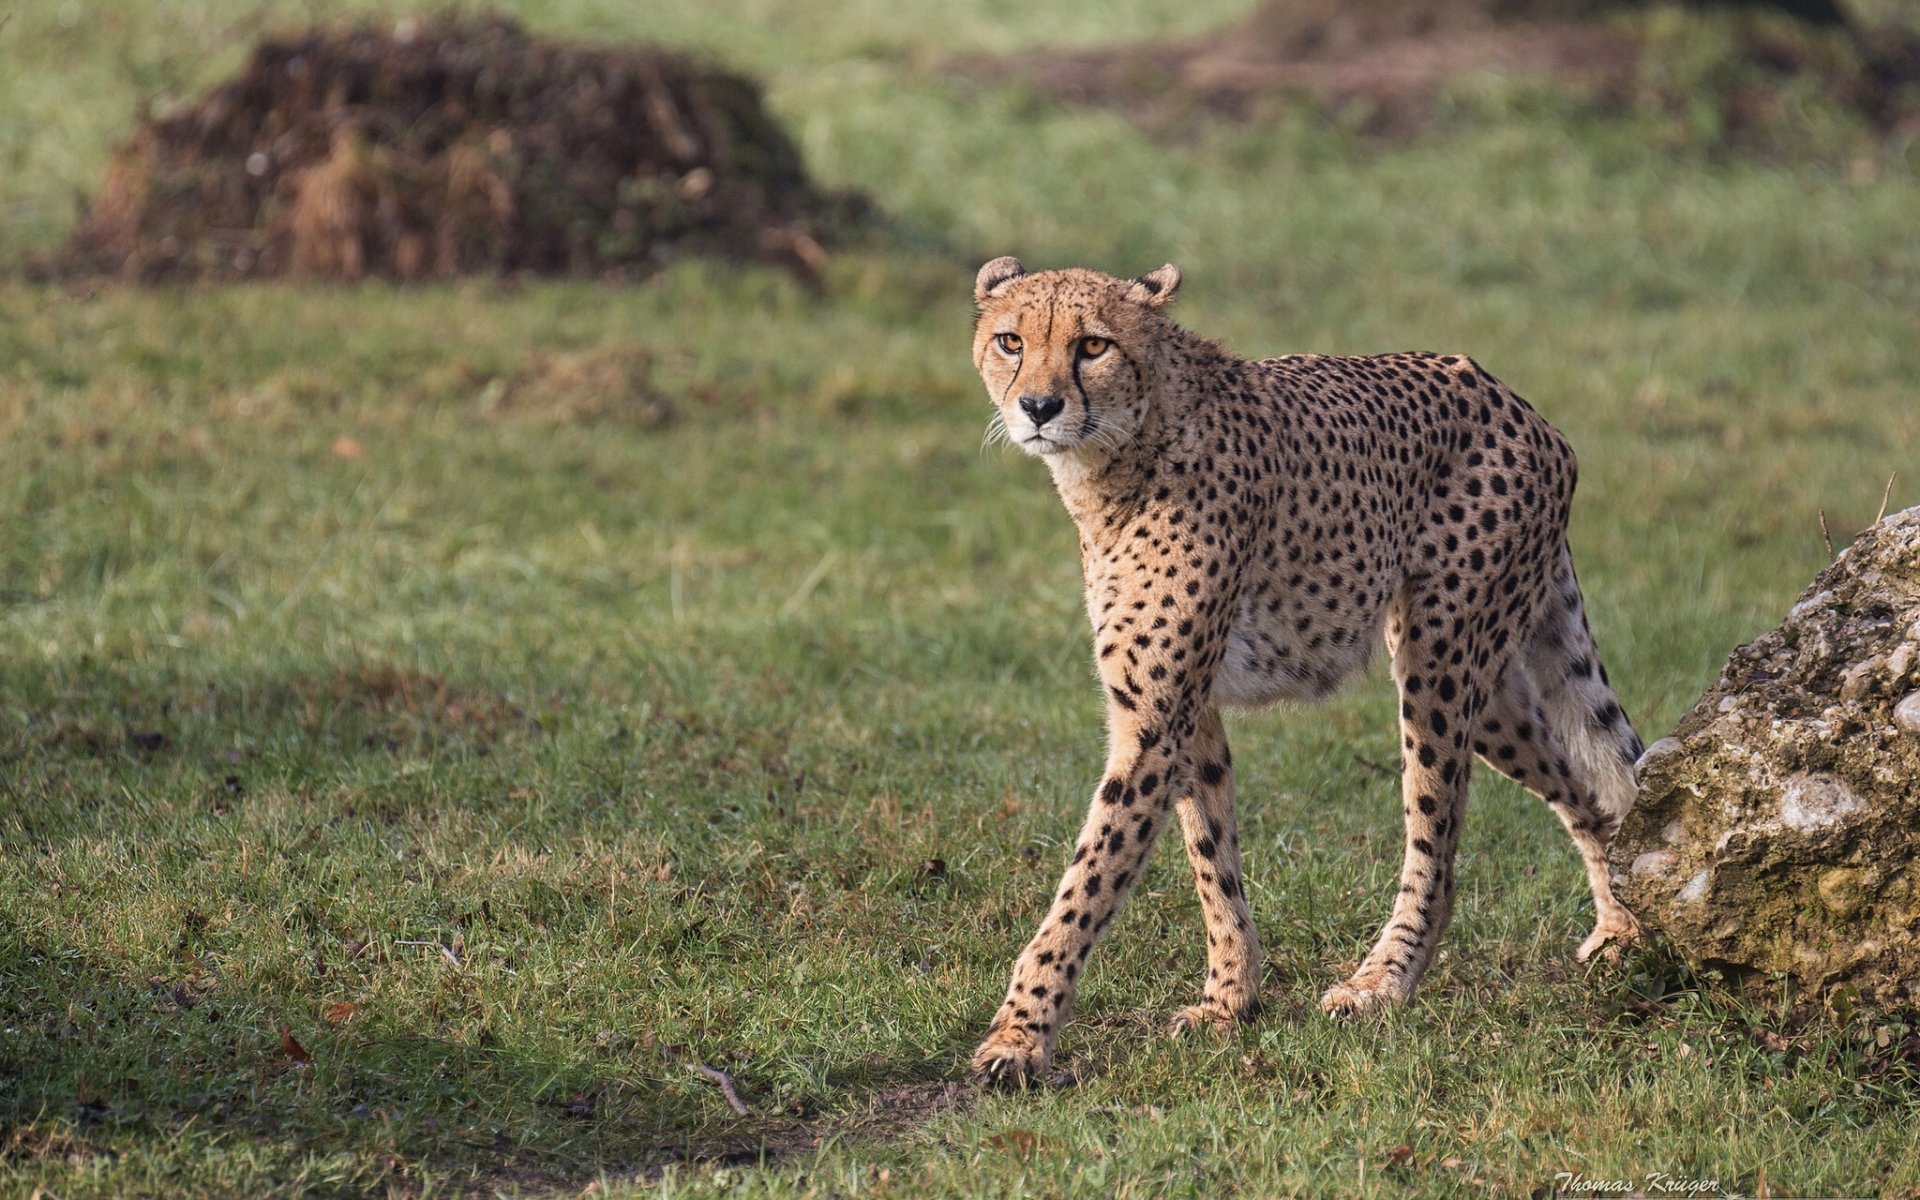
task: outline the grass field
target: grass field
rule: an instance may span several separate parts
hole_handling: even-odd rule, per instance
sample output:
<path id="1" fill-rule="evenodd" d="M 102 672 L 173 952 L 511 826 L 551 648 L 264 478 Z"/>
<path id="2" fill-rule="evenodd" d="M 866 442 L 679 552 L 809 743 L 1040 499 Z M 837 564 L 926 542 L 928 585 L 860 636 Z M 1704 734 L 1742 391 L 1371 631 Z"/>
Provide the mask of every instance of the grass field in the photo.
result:
<path id="1" fill-rule="evenodd" d="M 1920 1084 L 1886 1019 L 1793 1021 L 1641 954 L 1612 970 L 1570 960 L 1592 917 L 1575 853 L 1550 813 L 1504 782 L 1477 782 L 1453 931 L 1414 1005 L 1379 1022 L 1332 1026 L 1312 1000 L 1367 944 L 1389 901 L 1400 848 L 1391 689 L 1381 672 L 1328 706 L 1233 721 L 1250 891 L 1268 952 L 1266 1018 L 1232 1038 L 1167 1040 L 1162 1021 L 1197 990 L 1204 948 L 1184 861 L 1170 844 L 1095 961 L 1061 1053 L 1077 1087 L 985 1098 L 956 1083 L 1052 884 L 1102 760 L 1072 531 L 1037 462 L 979 448 L 988 409 L 967 361 L 971 270 L 995 253 L 1137 273 L 1172 258 L 1186 270 L 1181 319 L 1251 354 L 1427 348 L 1473 353 L 1571 435 L 1583 462 L 1574 548 L 1612 677 L 1649 740 L 1672 725 L 1735 644 L 1771 626 L 1836 545 L 1881 507 L 1920 503 L 1920 182 L 1892 150 L 1864 170 L 1733 160 L 1688 145 L 1655 117 L 1607 122 L 1537 97 L 1472 103 L 1409 145 L 1362 145 L 1306 119 L 1157 140 L 1116 119 L 943 73 L 942 55 L 1198 32 L 1235 17 L 1239 3 L 1123 0 L 1095 28 L 1010 3 L 633 5 L 571 0 L 522 7 L 538 31 L 688 45 L 757 72 L 823 181 L 870 191 L 897 228 L 834 259 L 820 299 L 771 270 L 690 263 L 644 283 L 75 290 L 0 281 L 0 1195 L 580 1194 L 1261 1196 L 1551 1194 L 1566 1178 L 1714 1180 L 1723 1194 L 1920 1196 Z M 32 0 L 0 29 L 0 265 L 52 246 L 142 101 L 190 94 L 239 62 L 246 39 L 322 6 Z M 621 402 L 579 381 L 640 372 L 661 400 Z M 729 1073 L 753 1115 L 738 1118 L 693 1062 Z"/>

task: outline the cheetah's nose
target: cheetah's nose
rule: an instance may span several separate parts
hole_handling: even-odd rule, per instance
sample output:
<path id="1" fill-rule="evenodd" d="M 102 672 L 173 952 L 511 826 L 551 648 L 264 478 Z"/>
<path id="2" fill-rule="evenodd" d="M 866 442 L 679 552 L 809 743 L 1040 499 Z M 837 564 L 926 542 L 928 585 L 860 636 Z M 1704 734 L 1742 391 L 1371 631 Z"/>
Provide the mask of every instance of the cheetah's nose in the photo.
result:
<path id="1" fill-rule="evenodd" d="M 1065 403 L 1056 396 L 1024 395 L 1019 402 L 1020 409 L 1029 417 L 1036 429 L 1043 426 L 1062 411 Z"/>

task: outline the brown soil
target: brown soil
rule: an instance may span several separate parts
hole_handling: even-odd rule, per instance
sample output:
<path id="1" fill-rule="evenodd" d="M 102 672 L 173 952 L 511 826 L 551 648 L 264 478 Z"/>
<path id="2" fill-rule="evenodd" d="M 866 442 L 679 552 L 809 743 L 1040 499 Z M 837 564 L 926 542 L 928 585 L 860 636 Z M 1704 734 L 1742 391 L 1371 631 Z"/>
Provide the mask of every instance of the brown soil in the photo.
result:
<path id="1" fill-rule="evenodd" d="M 1199 107 L 1239 119 L 1254 115 L 1265 98 L 1278 94 L 1310 95 L 1355 118 L 1367 133 L 1408 133 L 1423 121 L 1446 86 L 1480 73 L 1551 76 L 1581 84 L 1619 87 L 1631 76 L 1639 48 L 1631 36 L 1610 27 L 1578 19 L 1590 5 L 1549 0 L 1411 0 L 1407 3 L 1297 0 L 1265 3 L 1244 21 L 1205 39 L 1070 55 L 1036 54 L 978 67 L 988 75 L 1031 77 L 1042 89 L 1067 101 L 1117 106 L 1149 124 L 1159 124 Z"/>
<path id="2" fill-rule="evenodd" d="M 0 1163 L 34 1164 L 54 1160 L 62 1160 L 78 1168 L 101 1153 L 83 1137 L 65 1129 L 36 1121 L 29 1121 L 13 1127 L 0 1135 Z"/>
<path id="3" fill-rule="evenodd" d="M 1647 25 L 1624 5 L 1578 0 L 1268 0 L 1243 21 L 1206 38 L 1075 54 L 1036 52 L 1005 60 L 969 62 L 962 69 L 992 79 L 1023 78 L 1062 100 L 1116 107 L 1149 126 L 1166 126 L 1199 109 L 1245 120 L 1267 112 L 1274 96 L 1309 96 L 1365 134 L 1402 135 L 1420 128 L 1449 87 L 1483 75 L 1548 79 L 1616 107 L 1636 106 L 1685 111 L 1703 98 L 1688 89 L 1698 82 L 1722 92 L 1710 99 L 1727 109 L 1726 133 L 1736 141 L 1741 130 L 1762 125 L 1790 81 L 1812 79 L 1817 92 L 1881 129 L 1913 125 L 1920 110 L 1920 41 L 1880 30 L 1847 38 L 1837 10 L 1818 0 L 1798 6 L 1783 0 L 1770 11 L 1727 20 L 1724 60 L 1708 80 L 1671 83 L 1662 69 L 1647 70 Z"/>
<path id="4" fill-rule="evenodd" d="M 723 1166 L 789 1158 L 817 1151 L 828 1139 L 887 1142 L 901 1138 L 944 1113 L 970 1111 L 980 1094 L 971 1084 L 943 1081 L 891 1083 L 867 1095 L 857 1107 L 836 1116 L 810 1119 L 778 1117 L 763 1121 L 744 1121 L 736 1134 L 669 1152 L 639 1170 L 637 1181 L 655 1182 L 668 1167 Z"/>
<path id="5" fill-rule="evenodd" d="M 674 421 L 676 401 L 653 383 L 653 354 L 625 343 L 568 351 L 534 350 L 517 370 L 496 374 L 483 373 L 462 362 L 448 373 L 462 394 L 477 397 L 474 407 L 479 419 L 504 424 L 555 426 L 605 420 L 640 429 L 659 429 Z"/>
<path id="6" fill-rule="evenodd" d="M 312 680 L 302 681 L 307 686 L 294 689 L 303 727 L 313 729 L 343 712 L 419 729 L 492 734 L 529 722 L 529 716 L 503 696 L 491 692 L 458 688 L 432 673 L 383 665 L 340 671 L 321 691 Z"/>
<path id="7" fill-rule="evenodd" d="M 859 212 L 856 198 L 824 194 L 809 181 L 793 143 L 763 109 L 757 87 L 743 76 L 659 50 L 593 47 L 535 39 L 507 19 L 461 20 L 446 17 L 415 28 L 320 30 L 260 43 L 243 72 L 179 113 L 145 119 L 115 156 L 92 208 L 49 271 L 134 278 L 303 276 L 351 280 L 373 275 L 410 280 L 474 273 L 596 274 L 645 272 L 686 253 L 711 253 L 774 261 L 811 276 L 825 259 L 821 241 Z"/>

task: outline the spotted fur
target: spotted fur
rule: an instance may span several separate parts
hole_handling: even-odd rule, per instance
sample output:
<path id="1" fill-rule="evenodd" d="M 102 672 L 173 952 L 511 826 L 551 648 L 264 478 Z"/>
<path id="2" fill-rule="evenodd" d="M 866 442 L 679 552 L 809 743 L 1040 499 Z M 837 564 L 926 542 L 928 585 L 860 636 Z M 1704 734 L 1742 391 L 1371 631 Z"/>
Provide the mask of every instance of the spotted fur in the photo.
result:
<path id="1" fill-rule="evenodd" d="M 1172 265 L 1131 281 L 1079 268 L 1028 274 L 1016 259 L 998 258 L 979 272 L 974 359 L 996 407 L 995 432 L 1045 461 L 1078 531 L 1096 669 L 1107 701 L 1108 762 L 1050 911 L 1015 964 L 1008 993 L 972 1062 L 986 1080 L 1020 1081 L 1046 1069 L 1093 946 L 1135 884 L 1169 815 L 1177 815 L 1196 880 L 1207 934 L 1207 973 L 1199 1001 L 1175 1016 L 1175 1027 L 1229 1026 L 1258 1012 L 1262 959 L 1239 856 L 1232 763 L 1220 711 L 1326 697 L 1385 641 L 1399 690 L 1405 858 L 1390 917 L 1357 971 L 1322 995 L 1325 1010 L 1343 1016 L 1406 1000 L 1429 963 L 1453 908 L 1455 859 L 1474 756 L 1539 795 L 1564 822 L 1585 862 L 1598 917 L 1578 956 L 1631 940 L 1638 927 L 1612 893 L 1604 850 L 1632 802 L 1640 741 L 1608 683 L 1586 621 L 1565 534 L 1577 465 L 1566 440 L 1520 398 L 1468 358 L 1415 353 L 1361 357 L 1289 356 L 1250 363 L 1165 318 L 1181 277 Z"/>

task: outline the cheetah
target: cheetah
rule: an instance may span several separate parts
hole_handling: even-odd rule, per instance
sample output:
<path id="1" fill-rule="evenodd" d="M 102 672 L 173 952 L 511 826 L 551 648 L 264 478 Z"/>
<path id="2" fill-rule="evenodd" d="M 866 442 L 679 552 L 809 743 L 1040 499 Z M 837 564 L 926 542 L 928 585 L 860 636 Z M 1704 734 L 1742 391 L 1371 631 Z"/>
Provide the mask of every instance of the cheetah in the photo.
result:
<path id="1" fill-rule="evenodd" d="M 1175 1014 L 1173 1029 L 1227 1028 L 1258 1014 L 1262 956 L 1242 874 L 1232 764 L 1221 712 L 1325 698 L 1384 642 L 1398 689 L 1405 856 L 1389 919 L 1357 970 L 1320 997 L 1325 1012 L 1344 1018 L 1406 1001 L 1431 960 L 1454 906 L 1454 865 L 1473 757 L 1541 797 L 1563 822 L 1583 858 L 1598 920 L 1576 955 L 1615 954 L 1639 929 L 1613 893 L 1604 851 L 1634 799 L 1641 742 L 1611 687 L 1590 632 L 1565 535 L 1577 464 L 1564 436 L 1470 358 L 1413 352 L 1351 358 L 1300 354 L 1249 362 L 1165 316 L 1182 278 L 1171 263 L 1133 280 L 1079 268 L 1033 272 L 1005 256 L 978 271 L 974 360 L 995 406 L 991 432 L 1044 461 L 1077 529 L 1096 670 L 1106 698 L 1107 763 L 1049 912 L 1015 963 L 1008 991 L 971 1063 L 982 1083 L 1021 1083 L 1045 1072 L 1092 949 L 1137 881 L 1169 816 L 1177 814 L 1204 915 L 1208 966 L 1199 1002 Z"/>

